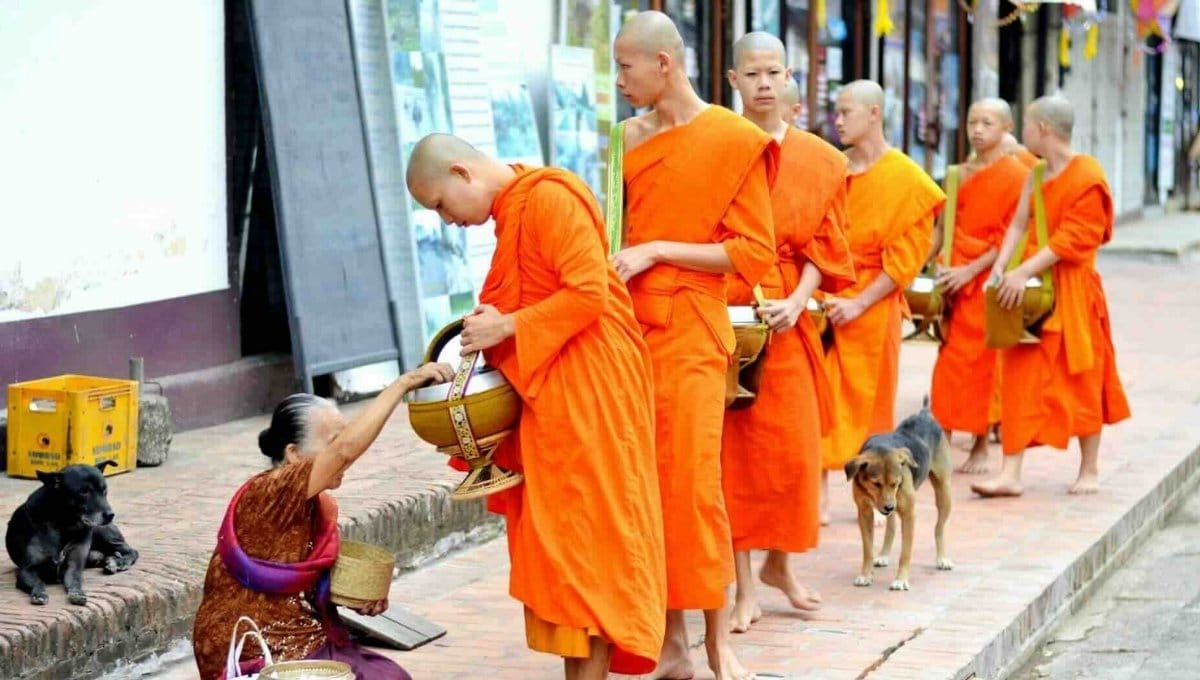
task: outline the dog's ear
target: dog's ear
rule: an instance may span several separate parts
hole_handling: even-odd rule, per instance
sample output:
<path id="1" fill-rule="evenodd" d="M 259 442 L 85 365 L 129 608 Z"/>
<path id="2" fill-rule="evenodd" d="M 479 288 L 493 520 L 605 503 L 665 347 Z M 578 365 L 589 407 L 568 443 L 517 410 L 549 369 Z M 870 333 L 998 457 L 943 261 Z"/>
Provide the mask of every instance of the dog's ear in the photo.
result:
<path id="1" fill-rule="evenodd" d="M 905 448 L 896 449 L 897 458 L 901 465 L 908 466 L 914 470 L 918 467 L 909 449 Z"/>
<path id="2" fill-rule="evenodd" d="M 62 472 L 49 472 L 37 471 L 37 478 L 47 487 L 56 489 L 62 487 L 63 477 Z"/>
<path id="3" fill-rule="evenodd" d="M 844 469 L 847 481 L 852 480 L 856 475 L 861 467 L 866 464 L 864 456 L 860 454 L 846 463 Z"/>
<path id="4" fill-rule="evenodd" d="M 116 462 L 112 460 L 104 460 L 94 466 L 103 473 L 104 469 L 109 466 L 117 466 Z"/>

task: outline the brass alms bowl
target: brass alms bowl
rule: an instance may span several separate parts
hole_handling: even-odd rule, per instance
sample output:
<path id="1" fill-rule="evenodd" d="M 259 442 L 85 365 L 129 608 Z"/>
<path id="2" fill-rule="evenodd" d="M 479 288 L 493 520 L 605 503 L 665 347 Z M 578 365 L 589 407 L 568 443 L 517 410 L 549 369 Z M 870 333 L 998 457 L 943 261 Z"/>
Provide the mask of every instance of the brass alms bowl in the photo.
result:
<path id="1" fill-rule="evenodd" d="M 519 473 L 504 470 L 493 463 L 492 458 L 499 445 L 518 423 L 521 406 L 520 396 L 500 371 L 485 364 L 482 353 L 474 352 L 460 358 L 459 336 L 464 326 L 461 319 L 438 331 L 425 354 L 425 362 L 438 361 L 457 366 L 452 382 L 419 388 L 406 395 L 411 427 L 421 439 L 437 447 L 440 452 L 464 460 L 471 470 L 452 494 L 454 500 L 466 500 L 492 494 L 519 484 L 523 478 Z"/>

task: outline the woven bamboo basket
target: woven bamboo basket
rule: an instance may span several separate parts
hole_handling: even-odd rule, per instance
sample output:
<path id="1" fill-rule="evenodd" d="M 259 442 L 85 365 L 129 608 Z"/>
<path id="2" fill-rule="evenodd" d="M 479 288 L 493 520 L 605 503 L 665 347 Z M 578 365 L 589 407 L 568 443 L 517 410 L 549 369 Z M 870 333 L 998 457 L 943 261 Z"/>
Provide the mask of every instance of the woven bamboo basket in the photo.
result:
<path id="1" fill-rule="evenodd" d="M 321 660 L 284 661 L 265 667 L 259 674 L 259 680 L 355 680 L 355 675 L 351 667 L 344 662 Z"/>
<path id="2" fill-rule="evenodd" d="M 359 542 L 342 540 L 338 557 L 332 570 L 331 583 L 331 599 L 334 603 L 353 608 L 359 608 L 387 598 L 392 578 L 394 566 L 394 557 L 391 552 L 377 546 Z"/>

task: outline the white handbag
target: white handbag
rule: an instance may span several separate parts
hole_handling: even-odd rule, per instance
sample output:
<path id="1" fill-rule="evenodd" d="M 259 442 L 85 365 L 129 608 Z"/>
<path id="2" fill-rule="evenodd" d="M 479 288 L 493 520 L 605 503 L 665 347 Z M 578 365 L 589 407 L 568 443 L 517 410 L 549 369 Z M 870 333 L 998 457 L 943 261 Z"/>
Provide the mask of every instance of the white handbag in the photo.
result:
<path id="1" fill-rule="evenodd" d="M 248 617 L 242 615 L 235 624 L 230 641 L 224 678 L 228 680 L 256 680 L 259 676 L 258 672 L 244 674 L 239 663 L 247 637 L 252 637 L 256 639 L 265 662 L 264 667 L 274 664 L 270 650 L 262 636 L 261 632 L 256 623 Z M 239 639 L 238 634 L 243 621 L 247 623 L 252 630 L 245 631 Z"/>

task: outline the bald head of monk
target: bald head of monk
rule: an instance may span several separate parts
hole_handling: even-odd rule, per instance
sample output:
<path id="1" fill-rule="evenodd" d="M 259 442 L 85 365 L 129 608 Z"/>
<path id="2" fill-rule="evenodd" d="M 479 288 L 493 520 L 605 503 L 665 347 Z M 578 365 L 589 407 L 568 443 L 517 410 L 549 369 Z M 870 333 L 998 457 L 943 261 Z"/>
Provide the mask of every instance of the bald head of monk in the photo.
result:
<path id="1" fill-rule="evenodd" d="M 982 156 L 1005 153 L 1001 145 L 1006 134 L 1010 134 L 1013 127 L 1011 108 L 1005 100 L 997 98 L 985 98 L 973 103 L 968 111 L 967 124 L 968 137 L 975 153 Z"/>
<path id="2" fill-rule="evenodd" d="M 784 122 L 790 125 L 799 125 L 799 118 L 803 111 L 804 106 L 801 100 L 799 87 L 794 78 L 789 78 L 780 93 L 780 115 Z"/>
<path id="3" fill-rule="evenodd" d="M 777 127 L 781 91 L 791 79 L 791 70 L 786 67 L 786 56 L 783 43 L 776 36 L 763 32 L 750 32 L 738 39 L 733 46 L 734 64 L 727 74 L 730 85 L 740 94 L 744 114 L 761 126 L 767 125 L 771 128 Z"/>
<path id="4" fill-rule="evenodd" d="M 657 11 L 643 11 L 633 16 L 621 28 L 614 42 L 614 58 L 618 66 L 617 87 L 629 103 L 636 108 L 653 105 L 671 88 L 691 88 L 685 72 L 683 40 L 676 26 L 667 15 Z"/>
<path id="5" fill-rule="evenodd" d="M 883 117 L 884 95 L 882 88 L 876 83 L 868 80 L 856 80 L 845 85 L 839 91 L 836 102 L 836 118 L 835 123 L 840 140 L 845 146 L 856 146 L 868 141 L 880 144 L 886 143 L 883 133 Z"/>
<path id="6" fill-rule="evenodd" d="M 1051 95 L 1038 98 L 1027 107 L 1022 136 L 1023 142 L 1030 151 L 1038 156 L 1045 157 L 1057 151 L 1070 150 L 1074 121 L 1073 107 L 1069 101 L 1060 95 Z"/>
<path id="7" fill-rule="evenodd" d="M 515 174 L 511 168 L 487 156 L 462 139 L 449 134 L 435 133 L 422 138 L 413 149 L 406 169 L 406 182 L 410 193 L 415 201 L 426 208 L 436 211 L 445 222 L 459 226 L 472 226 L 482 224 L 489 219 L 495 196 Z"/>

